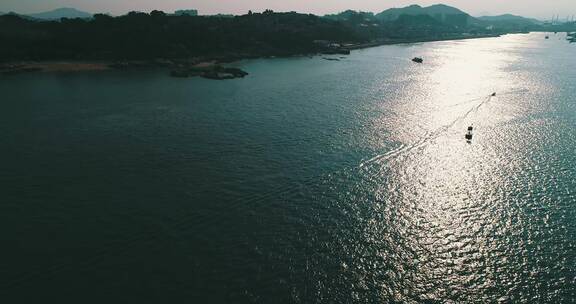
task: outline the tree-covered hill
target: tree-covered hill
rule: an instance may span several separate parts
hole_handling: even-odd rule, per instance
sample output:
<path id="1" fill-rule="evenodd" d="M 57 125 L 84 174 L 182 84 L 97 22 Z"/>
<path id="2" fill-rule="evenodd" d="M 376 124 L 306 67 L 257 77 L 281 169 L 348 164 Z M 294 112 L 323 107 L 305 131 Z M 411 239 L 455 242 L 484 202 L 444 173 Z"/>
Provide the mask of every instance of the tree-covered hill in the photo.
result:
<path id="1" fill-rule="evenodd" d="M 268 10 L 262 13 L 250 13 L 240 16 L 196 16 L 192 14 L 180 14 L 170 15 L 160 11 L 154 11 L 150 13 L 132 12 L 126 15 L 117 17 L 101 14 L 97 14 L 90 18 L 62 18 L 58 20 L 40 20 L 14 14 L 0 15 L 0 61 L 84 60 L 135 60 L 213 58 L 233 59 L 250 57 L 295 55 L 321 52 L 334 45 L 368 43 L 372 45 L 381 42 L 419 40 L 426 41 L 451 37 L 472 37 L 476 35 L 497 34 L 516 28 L 501 28 L 471 17 L 458 9 L 442 5 L 428 7 L 412 6 L 401 9 L 392 9 L 376 15 L 364 12 L 346 11 L 340 14 L 319 17 L 311 14 L 287 13 L 278 13 Z"/>
<path id="2" fill-rule="evenodd" d="M 149 14 L 133 12 L 121 17 L 114 17 L 98 14 L 92 19 L 62 19 L 58 21 L 32 21 L 13 15 L 0 16 L 0 58 L 7 60 L 92 59 L 115 59 L 184 58 L 194 56 L 244 54 L 256 56 L 269 55 L 285 55 L 311 52 L 316 50 L 315 40 L 344 41 L 354 43 L 363 41 L 353 30 L 336 21 L 327 20 L 313 15 L 290 13 L 275 13 L 268 11 L 261 14 L 249 14 L 232 18 L 189 16 L 169 16 L 158 10 Z"/>

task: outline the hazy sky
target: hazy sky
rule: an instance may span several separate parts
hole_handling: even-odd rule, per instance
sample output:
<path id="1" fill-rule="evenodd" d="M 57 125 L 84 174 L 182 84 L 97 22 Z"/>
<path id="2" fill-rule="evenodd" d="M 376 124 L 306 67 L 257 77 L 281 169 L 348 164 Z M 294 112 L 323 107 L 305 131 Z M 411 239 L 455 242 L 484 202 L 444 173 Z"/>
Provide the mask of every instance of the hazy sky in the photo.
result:
<path id="1" fill-rule="evenodd" d="M 427 1 L 407 0 L 123 0 L 0 0 L 0 11 L 14 11 L 20 13 L 30 13 L 44 11 L 62 7 L 72 7 L 93 13 L 102 12 L 118 15 L 134 10 L 149 11 L 156 9 L 171 12 L 177 9 L 198 9 L 201 14 L 229 13 L 238 14 L 244 13 L 249 10 L 260 11 L 268 8 L 278 11 L 290 11 L 307 12 L 318 14 L 333 13 L 349 9 L 379 12 L 390 7 L 400 7 L 412 4 L 429 5 L 439 3 L 455 6 L 473 15 L 512 13 L 526 16 L 550 19 L 553 14 L 560 14 L 563 19 L 568 15 L 576 14 L 576 0 L 554 0 L 550 1 L 534 0 L 446 0 Z"/>

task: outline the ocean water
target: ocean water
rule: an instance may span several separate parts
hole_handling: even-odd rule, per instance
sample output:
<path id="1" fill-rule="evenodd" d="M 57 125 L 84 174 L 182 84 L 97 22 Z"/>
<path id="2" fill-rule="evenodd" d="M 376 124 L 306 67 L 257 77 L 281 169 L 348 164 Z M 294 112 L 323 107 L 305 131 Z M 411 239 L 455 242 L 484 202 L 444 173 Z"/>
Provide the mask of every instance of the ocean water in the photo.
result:
<path id="1" fill-rule="evenodd" d="M 37 73 L 0 78 L 0 302 L 9 303 L 34 302 L 271 303 L 576 303 L 576 45 L 567 43 L 562 33 L 545 40 L 543 32 L 493 38 L 386 46 L 356 51 L 340 61 L 326 61 L 322 57 L 254 60 L 236 63 L 251 74 L 245 79 L 226 81 L 170 78 L 164 69 L 74 73 Z M 463 138 L 468 125 L 474 125 L 474 139 L 469 143 Z M 424 57 L 424 65 L 409 61 L 414 56 Z"/>

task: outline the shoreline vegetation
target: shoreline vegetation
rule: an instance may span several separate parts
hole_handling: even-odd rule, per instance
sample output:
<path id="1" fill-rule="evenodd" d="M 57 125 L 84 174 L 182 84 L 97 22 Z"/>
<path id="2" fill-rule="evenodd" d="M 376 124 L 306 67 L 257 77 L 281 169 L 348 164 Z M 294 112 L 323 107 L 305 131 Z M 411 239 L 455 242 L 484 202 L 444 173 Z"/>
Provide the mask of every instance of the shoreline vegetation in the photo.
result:
<path id="1" fill-rule="evenodd" d="M 436 5 L 428 7 L 412 6 L 400 9 L 391 9 L 378 14 L 350 11 L 346 11 L 336 15 L 318 16 L 293 12 L 279 13 L 268 10 L 261 13 L 249 13 L 239 16 L 210 16 L 172 15 L 159 11 L 149 13 L 131 12 L 123 16 L 114 17 L 99 13 L 90 18 L 62 18 L 58 20 L 43 21 L 12 14 L 0 15 L 0 76 L 36 71 L 57 72 L 91 71 L 145 67 L 160 67 L 169 69 L 173 77 L 202 77 L 210 79 L 229 79 L 245 77 L 248 72 L 226 65 L 244 59 L 324 55 L 349 55 L 353 50 L 384 45 L 493 37 L 511 33 L 520 33 L 543 30 L 543 26 L 529 23 L 518 23 L 499 20 L 495 24 L 471 16 L 455 8 L 444 5 Z"/>
<path id="2" fill-rule="evenodd" d="M 79 72 L 92 71 L 123 70 L 137 68 L 165 68 L 169 70 L 170 76 L 178 78 L 197 77 L 219 80 L 242 78 L 248 75 L 246 71 L 232 67 L 226 67 L 226 63 L 231 63 L 245 59 L 276 58 L 276 56 L 248 56 L 235 55 L 227 57 L 219 56 L 215 58 L 195 58 L 175 60 L 164 59 L 121 61 L 76 61 L 72 60 L 58 61 L 20 61 L 0 63 L 0 75 L 12 75 L 35 72 Z M 313 54 L 296 54 L 284 57 L 305 57 L 329 55 L 349 55 L 350 51 L 388 45 L 457 40 L 474 39 L 500 37 L 502 34 L 484 34 L 480 35 L 456 35 L 441 37 L 434 37 L 411 39 L 389 39 L 342 46 L 337 49 Z M 339 61 L 338 59 L 323 57 L 328 60 Z"/>

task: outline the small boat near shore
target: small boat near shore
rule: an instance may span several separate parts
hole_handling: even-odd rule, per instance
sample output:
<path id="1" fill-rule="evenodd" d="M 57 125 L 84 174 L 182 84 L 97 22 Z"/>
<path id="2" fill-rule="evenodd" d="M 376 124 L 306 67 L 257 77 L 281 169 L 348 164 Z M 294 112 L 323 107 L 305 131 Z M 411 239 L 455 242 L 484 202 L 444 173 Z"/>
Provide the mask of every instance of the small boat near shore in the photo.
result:
<path id="1" fill-rule="evenodd" d="M 423 63 L 423 59 L 419 57 L 416 57 L 411 60 L 414 62 L 419 63 Z"/>
<path id="2" fill-rule="evenodd" d="M 471 126 L 469 126 L 467 130 L 467 134 L 466 132 L 465 137 L 467 141 L 471 141 L 473 137 L 473 127 Z"/>

